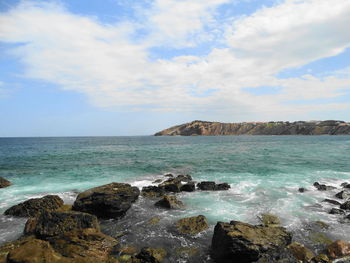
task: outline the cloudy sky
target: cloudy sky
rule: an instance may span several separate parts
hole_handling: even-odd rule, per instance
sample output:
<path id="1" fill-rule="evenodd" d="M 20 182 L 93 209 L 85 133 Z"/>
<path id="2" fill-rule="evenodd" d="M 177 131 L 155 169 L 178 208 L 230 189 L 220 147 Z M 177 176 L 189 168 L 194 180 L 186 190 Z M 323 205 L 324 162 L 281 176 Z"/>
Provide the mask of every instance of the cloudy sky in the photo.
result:
<path id="1" fill-rule="evenodd" d="M 103 0 L 22 1 L 12 0 L 0 0 L 0 136 L 136 135 L 147 135 L 169 126 L 198 119 L 229 122 L 283 120 L 313 120 L 336 119 L 350 121 L 350 0 Z"/>

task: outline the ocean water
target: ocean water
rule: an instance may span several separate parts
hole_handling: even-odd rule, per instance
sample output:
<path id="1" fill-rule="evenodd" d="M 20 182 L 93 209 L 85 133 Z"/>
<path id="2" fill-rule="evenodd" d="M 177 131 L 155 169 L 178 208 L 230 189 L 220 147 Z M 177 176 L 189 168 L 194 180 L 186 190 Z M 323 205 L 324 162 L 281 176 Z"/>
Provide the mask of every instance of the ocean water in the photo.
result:
<path id="1" fill-rule="evenodd" d="M 340 183 L 350 181 L 350 136 L 228 136 L 206 137 L 163 137 L 143 136 L 141 137 L 83 137 L 61 138 L 0 138 L 0 175 L 13 182 L 13 186 L 0 190 L 0 214 L 13 205 L 30 198 L 39 197 L 48 194 L 59 194 L 67 204 L 73 203 L 77 193 L 92 187 L 112 182 L 126 182 L 139 187 L 150 185 L 156 179 L 162 178 L 165 173 L 182 174 L 189 174 L 197 181 L 207 180 L 230 183 L 231 187 L 230 191 L 182 193 L 177 196 L 187 205 L 184 209 L 171 211 L 159 209 L 153 206 L 154 200 L 140 198 L 128 213 L 126 218 L 117 222 L 111 221 L 102 222 L 104 231 L 112 235 L 116 235 L 123 231 L 122 242 L 140 245 L 165 245 L 172 247 L 177 243 L 179 247 L 198 246 L 204 250 L 208 248 L 214 225 L 218 221 L 239 220 L 257 224 L 259 214 L 268 212 L 280 216 L 283 225 L 293 232 L 296 240 L 302 241 L 317 250 L 317 244 L 305 239 L 305 231 L 313 231 L 312 222 L 321 220 L 331 225 L 330 229 L 322 231 L 328 238 L 349 240 L 350 227 L 341 216 L 331 215 L 327 213 L 334 206 L 321 201 L 326 198 L 334 198 L 334 194 L 340 191 Z M 172 231 L 172 224 L 181 217 L 204 214 L 210 222 L 210 229 L 197 237 L 189 238 L 178 236 Z M 15 239 L 22 233 L 25 220 L 0 215 L 0 243 Z M 323 192 L 315 190 L 312 185 L 315 181 L 338 187 L 337 190 Z M 160 217 L 161 221 L 156 230 L 146 226 L 147 221 L 154 216 Z M 309 189 L 304 194 L 297 191 L 300 186 Z M 137 235 L 136 231 L 141 231 L 143 235 Z"/>

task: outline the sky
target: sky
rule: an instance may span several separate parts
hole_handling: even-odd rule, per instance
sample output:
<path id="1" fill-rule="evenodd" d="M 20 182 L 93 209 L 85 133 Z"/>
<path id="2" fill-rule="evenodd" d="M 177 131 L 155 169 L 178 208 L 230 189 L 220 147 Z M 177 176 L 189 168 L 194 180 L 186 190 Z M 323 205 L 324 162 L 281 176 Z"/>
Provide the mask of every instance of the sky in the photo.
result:
<path id="1" fill-rule="evenodd" d="M 321 120 L 332 119 L 350 121 L 350 0 L 141 0 L 137 1 L 121 0 L 58 0 L 52 1 L 0 0 L 0 137 L 43 136 L 102 136 L 149 135 L 171 126 L 195 120 L 218 121 L 223 122 Z"/>

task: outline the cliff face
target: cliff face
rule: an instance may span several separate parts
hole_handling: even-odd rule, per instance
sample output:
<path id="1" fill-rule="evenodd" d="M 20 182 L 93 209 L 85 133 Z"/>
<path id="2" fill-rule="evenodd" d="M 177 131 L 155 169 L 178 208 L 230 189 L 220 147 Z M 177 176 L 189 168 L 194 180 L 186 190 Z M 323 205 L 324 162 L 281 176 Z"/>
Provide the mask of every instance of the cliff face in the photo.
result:
<path id="1" fill-rule="evenodd" d="M 306 122 L 302 121 L 294 122 L 254 122 L 232 123 L 209 122 L 203 121 L 195 121 L 172 127 L 156 133 L 155 136 L 174 136 L 178 135 L 187 136 L 204 135 L 204 136 L 227 135 L 350 135 L 350 124 L 342 121 L 327 120 L 329 121 L 316 121 Z"/>

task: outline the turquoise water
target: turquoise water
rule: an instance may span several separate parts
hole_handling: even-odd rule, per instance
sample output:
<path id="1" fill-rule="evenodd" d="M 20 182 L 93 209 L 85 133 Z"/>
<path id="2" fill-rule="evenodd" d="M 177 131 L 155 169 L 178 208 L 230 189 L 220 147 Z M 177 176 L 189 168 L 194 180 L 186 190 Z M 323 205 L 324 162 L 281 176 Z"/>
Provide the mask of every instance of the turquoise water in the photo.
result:
<path id="1" fill-rule="evenodd" d="M 350 136 L 245 136 L 191 137 L 88 137 L 66 138 L 0 138 L 0 175 L 14 182 L 12 187 L 0 189 L 0 213 L 12 205 L 29 198 L 38 197 L 50 193 L 57 193 L 68 203 L 72 203 L 77 193 L 91 187 L 111 182 L 127 182 L 139 187 L 149 185 L 165 173 L 184 174 L 191 174 L 195 181 L 208 180 L 231 183 L 230 191 L 183 193 L 178 196 L 186 203 L 186 210 L 158 212 L 174 219 L 185 216 L 202 214 L 207 216 L 212 226 L 218 221 L 241 220 L 256 223 L 258 213 L 271 212 L 280 216 L 284 225 L 292 229 L 298 229 L 301 223 L 310 220 L 321 220 L 331 223 L 334 227 L 332 234 L 346 239 L 348 230 L 339 224 L 339 218 L 328 214 L 329 204 L 321 203 L 322 199 L 331 197 L 340 189 L 329 192 L 320 192 L 313 189 L 312 183 L 316 181 L 339 187 L 340 183 L 350 180 Z M 22 231 L 24 220 L 0 216 L 0 243 L 13 239 Z M 298 192 L 298 187 L 305 187 L 310 190 L 302 194 Z M 134 206 L 140 208 L 144 201 L 142 197 Z"/>

